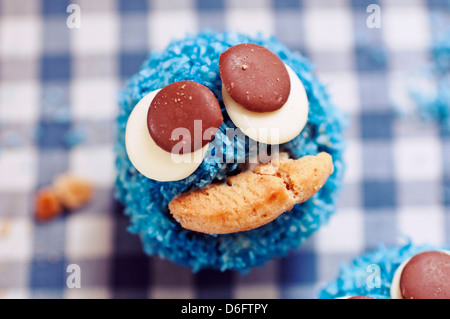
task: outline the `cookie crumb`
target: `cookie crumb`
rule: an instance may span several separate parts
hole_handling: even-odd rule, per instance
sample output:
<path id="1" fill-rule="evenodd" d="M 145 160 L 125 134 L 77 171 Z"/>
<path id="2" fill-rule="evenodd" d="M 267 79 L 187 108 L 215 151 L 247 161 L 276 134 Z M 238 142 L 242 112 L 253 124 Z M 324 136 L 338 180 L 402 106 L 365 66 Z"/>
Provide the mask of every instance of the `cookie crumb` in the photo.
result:
<path id="1" fill-rule="evenodd" d="M 10 232 L 11 228 L 11 224 L 9 220 L 5 220 L 1 223 L 0 224 L 0 237 L 2 237 L 7 236 Z"/>
<path id="2" fill-rule="evenodd" d="M 52 219 L 56 217 L 62 213 L 63 208 L 57 196 L 55 191 L 51 188 L 47 187 L 47 188 L 42 189 L 38 192 L 36 197 L 35 202 L 36 207 L 35 212 L 36 219 L 40 221 L 47 221 Z"/>
<path id="3" fill-rule="evenodd" d="M 86 180 L 82 178 L 71 175 L 65 174 L 57 177 L 53 183 L 53 187 L 57 196 L 59 200 L 63 206 L 69 209 L 75 209 L 79 208 L 85 204 L 91 199 L 93 194 L 93 190 L 91 184 Z"/>

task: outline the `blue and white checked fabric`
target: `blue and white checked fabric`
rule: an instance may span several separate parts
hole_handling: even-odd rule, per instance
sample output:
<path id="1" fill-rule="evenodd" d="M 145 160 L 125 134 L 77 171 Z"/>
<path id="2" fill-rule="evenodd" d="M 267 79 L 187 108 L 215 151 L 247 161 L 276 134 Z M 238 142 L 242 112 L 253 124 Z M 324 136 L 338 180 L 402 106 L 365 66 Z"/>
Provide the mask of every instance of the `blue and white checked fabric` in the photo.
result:
<path id="1" fill-rule="evenodd" d="M 404 75 L 427 62 L 427 50 L 443 19 L 449 21 L 449 1 L 363 1 L 267 0 L 263 1 L 217 0 L 97 1 L 27 0 L 0 0 L 0 298 L 203 298 L 316 298 L 318 289 L 336 276 L 339 266 L 361 252 L 375 248 L 379 243 L 390 244 L 401 243 L 404 234 L 417 243 L 450 244 L 450 198 L 444 194 L 450 187 L 450 138 L 432 125 L 395 116 L 395 104 L 408 105 L 404 84 Z M 227 29 L 278 36 L 281 41 L 315 61 L 320 78 L 328 85 L 332 101 L 351 116 L 346 157 L 348 169 L 337 214 L 299 249 L 283 259 L 276 259 L 244 276 L 234 272 L 201 271 L 197 274 L 159 258 L 148 258 L 143 254 L 138 238 L 127 233 L 128 220 L 112 197 L 115 174 L 113 149 L 114 121 L 117 111 L 116 94 L 130 75 L 136 72 L 150 50 L 164 48 L 172 38 L 195 32 L 204 28 Z M 92 203 L 79 211 L 47 223 L 35 223 L 33 216 L 33 196 L 39 187 L 49 184 L 56 174 L 70 171 L 93 180 L 97 193 Z M 381 7 L 381 29 L 371 29 L 366 26 L 367 6 L 373 2 Z M 81 29 L 70 29 L 66 27 L 67 7 L 72 2 L 81 7 Z M 68 264 L 78 264 L 81 269 L 81 289 L 69 289 L 66 285 Z"/>

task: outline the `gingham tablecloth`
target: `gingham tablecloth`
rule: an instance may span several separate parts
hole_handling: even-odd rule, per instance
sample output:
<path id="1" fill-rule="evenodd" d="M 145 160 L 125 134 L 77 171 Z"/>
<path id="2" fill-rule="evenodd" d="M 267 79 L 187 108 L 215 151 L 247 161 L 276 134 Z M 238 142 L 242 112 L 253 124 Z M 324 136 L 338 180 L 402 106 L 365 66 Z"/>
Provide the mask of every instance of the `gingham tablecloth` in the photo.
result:
<path id="1" fill-rule="evenodd" d="M 357 254 L 375 248 L 379 243 L 394 244 L 402 242 L 404 234 L 417 243 L 450 244 L 450 196 L 444 197 L 450 185 L 450 137 L 440 134 L 437 126 L 395 116 L 395 105 L 408 103 L 404 93 L 404 75 L 426 63 L 429 46 L 449 8 L 448 1 L 332 1 L 300 0 L 246 1 L 170 0 L 148 1 L 72 1 L 81 8 L 81 28 L 69 29 L 66 24 L 69 1 L 53 0 L 0 0 L 0 297 L 101 298 L 121 297 L 126 298 L 202 298 L 316 298 L 318 290 L 335 277 L 341 263 L 350 261 Z M 346 157 L 348 167 L 338 211 L 324 227 L 288 257 L 274 260 L 244 276 L 234 272 L 202 271 L 195 274 L 166 260 L 146 257 L 136 236 L 127 233 L 128 220 L 112 196 L 115 176 L 113 148 L 114 122 L 117 111 L 116 94 L 130 75 L 135 73 L 150 49 L 163 49 L 170 39 L 205 28 L 237 30 L 251 34 L 273 34 L 290 47 L 306 55 L 316 64 L 318 76 L 328 85 L 332 101 L 351 116 Z M 92 203 L 80 210 L 47 223 L 36 223 L 33 217 L 33 198 L 37 188 L 49 184 L 56 175 L 68 171 L 87 177 L 95 184 L 96 195 Z M 367 28 L 367 6 L 373 3 L 381 7 L 381 28 Z M 69 264 L 78 264 L 81 270 L 81 288 L 69 289 L 66 284 Z"/>

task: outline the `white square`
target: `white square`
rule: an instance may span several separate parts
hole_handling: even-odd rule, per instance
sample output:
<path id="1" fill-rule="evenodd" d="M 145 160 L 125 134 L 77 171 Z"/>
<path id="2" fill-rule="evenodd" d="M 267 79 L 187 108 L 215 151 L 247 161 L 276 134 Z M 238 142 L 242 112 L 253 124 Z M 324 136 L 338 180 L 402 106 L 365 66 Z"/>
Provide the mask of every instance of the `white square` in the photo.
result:
<path id="1" fill-rule="evenodd" d="M 27 82 L 5 82 L 0 85 L 0 122 L 11 124 L 12 123 L 34 123 L 37 121 L 39 114 L 39 107 L 40 95 L 38 82 L 29 81 Z"/>
<path id="2" fill-rule="evenodd" d="M 389 49 L 401 51 L 427 50 L 430 42 L 429 34 L 431 34 L 428 19 L 428 10 L 420 6 L 393 6 L 388 5 L 384 6 L 381 6 L 381 27 L 386 44 Z"/>
<path id="3" fill-rule="evenodd" d="M 184 38 L 188 32 L 192 34 L 197 32 L 197 18 L 194 10 L 187 8 L 182 10 L 179 9 L 175 10 L 151 10 L 149 14 L 149 31 L 148 33 L 150 38 L 148 40 L 151 45 L 152 49 L 162 50 L 173 40 Z"/>
<path id="4" fill-rule="evenodd" d="M 244 299 L 248 298 L 257 299 L 262 299 L 269 298 L 274 299 L 279 298 L 280 292 L 278 286 L 280 269 L 278 268 L 279 264 L 274 260 L 265 264 L 264 267 L 255 269 L 249 274 L 245 276 L 235 276 L 234 281 L 233 298 L 238 299 Z M 262 283 L 260 278 L 265 278 Z"/>
<path id="5" fill-rule="evenodd" d="M 244 32 L 247 34 L 255 36 L 259 33 L 263 34 L 265 36 L 270 36 L 274 34 L 274 22 L 271 8 L 271 4 L 266 1 L 260 1 L 257 3 L 249 3 L 241 1 L 231 1 L 225 13 L 226 29 L 231 31 Z"/>
<path id="6" fill-rule="evenodd" d="M 115 159 L 113 149 L 111 145 L 95 145 L 93 146 L 77 147 L 72 150 L 70 154 L 70 171 L 75 174 L 84 177 L 90 181 L 96 186 L 110 187 L 114 182 L 116 174 L 114 165 Z"/>
<path id="7" fill-rule="evenodd" d="M 321 7 L 319 8 L 315 7 L 305 8 L 304 15 L 305 42 L 309 50 L 320 52 L 345 52 L 353 50 L 353 42 L 354 38 L 353 29 L 353 19 L 349 10 L 349 9 L 344 6 L 342 7 Z"/>
<path id="8" fill-rule="evenodd" d="M 109 55 L 118 51 L 119 45 L 119 20 L 116 13 L 110 12 L 91 12 L 83 13 L 82 11 L 81 20 L 81 28 L 71 30 L 73 36 L 72 47 L 72 51 L 79 55 L 93 55 L 102 54 Z"/>
<path id="9" fill-rule="evenodd" d="M 27 147 L 27 148 L 1 150 L 0 155 L 0 191 L 21 192 L 31 191 L 35 186 L 36 182 L 37 164 L 37 158 L 35 150 Z"/>
<path id="10" fill-rule="evenodd" d="M 404 235 L 411 239 L 413 243 L 418 245 L 423 244 L 438 245 L 438 246 L 443 244 L 445 239 L 445 226 L 444 213 L 440 208 L 427 206 L 428 207 L 405 207 L 400 209 L 398 215 L 398 231 L 400 235 Z"/>
<path id="11" fill-rule="evenodd" d="M 27 261 L 32 257 L 32 249 L 33 227 L 32 221 L 28 218 L 4 218 L 0 220 L 1 235 L 0 233 L 0 260 L 8 262 Z"/>
<path id="12" fill-rule="evenodd" d="M 151 1 L 150 1 L 152 10 L 172 10 L 176 8 L 179 10 L 191 9 L 195 7 L 195 0 L 153 0 Z"/>
<path id="13" fill-rule="evenodd" d="M 359 140 L 354 138 L 348 138 L 346 142 L 346 148 L 344 154 L 344 161 L 346 164 L 344 179 L 344 183 L 349 183 L 349 184 L 361 182 L 362 178 L 362 160 L 361 145 Z"/>
<path id="14" fill-rule="evenodd" d="M 359 112 L 360 105 L 359 100 L 358 85 L 358 81 L 355 73 L 345 72 L 329 72 L 325 73 L 323 72 L 319 75 L 322 81 L 326 87 L 331 99 L 332 103 L 345 112 L 348 112 L 351 116 Z"/>
<path id="15" fill-rule="evenodd" d="M 397 178 L 403 181 L 433 181 L 441 178 L 443 172 L 441 152 L 442 152 L 440 143 L 435 137 L 429 136 L 431 137 L 413 137 L 396 139 L 394 146 L 394 155 L 395 171 Z"/>
<path id="16" fill-rule="evenodd" d="M 149 298 L 154 299 L 190 299 L 195 298 L 194 290 L 189 287 L 183 286 L 176 287 L 174 286 L 168 286 L 154 285 L 150 288 L 149 292 Z"/>
<path id="17" fill-rule="evenodd" d="M 41 48 L 42 30 L 41 20 L 34 16 L 30 15 L 29 16 L 9 17 L 2 16 L 0 20 L 0 55 L 4 57 L 22 58 L 25 57 L 38 57 Z"/>
<path id="18" fill-rule="evenodd" d="M 81 283 L 81 288 L 77 288 L 67 289 L 64 292 L 64 299 L 107 299 L 111 298 L 111 296 L 108 289 L 104 288 L 100 288 L 94 287 L 84 288 Z"/>
<path id="19" fill-rule="evenodd" d="M 277 286 L 279 282 L 275 281 L 272 283 L 267 284 L 263 283 L 250 283 L 244 286 L 234 287 L 234 291 L 233 298 L 236 299 L 276 299 L 280 298 L 280 293 Z"/>
<path id="20" fill-rule="evenodd" d="M 77 79 L 72 83 L 71 98 L 71 102 L 73 114 L 76 120 L 89 120 L 110 119 L 114 119 L 117 113 L 117 92 L 119 88 L 119 84 L 117 80 L 108 78 L 87 78 L 83 79 Z"/>
<path id="21" fill-rule="evenodd" d="M 30 299 L 30 292 L 26 289 L 20 289 L 17 288 L 13 289 L 0 289 L 0 298 L 3 299 Z"/>
<path id="22" fill-rule="evenodd" d="M 352 209 L 342 209 L 340 212 L 331 218 L 329 224 L 323 226 L 316 234 L 316 242 L 315 242 L 317 251 L 321 253 L 351 253 L 356 254 L 363 250 L 364 244 L 364 233 L 363 212 Z"/>
<path id="23" fill-rule="evenodd" d="M 110 256 L 112 248 L 112 223 L 110 218 L 106 216 L 99 216 L 84 214 L 72 214 L 67 222 L 66 239 L 66 251 L 68 259 L 76 261 L 77 260 L 93 258 L 96 259 Z"/>

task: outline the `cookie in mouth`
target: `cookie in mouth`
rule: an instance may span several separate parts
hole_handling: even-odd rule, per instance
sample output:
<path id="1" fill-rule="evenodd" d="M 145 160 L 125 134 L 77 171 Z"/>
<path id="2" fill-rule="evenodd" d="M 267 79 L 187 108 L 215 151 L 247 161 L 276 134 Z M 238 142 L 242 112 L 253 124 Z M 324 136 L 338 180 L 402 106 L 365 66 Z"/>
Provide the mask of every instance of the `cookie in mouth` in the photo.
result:
<path id="1" fill-rule="evenodd" d="M 322 187 L 333 170 L 332 157 L 326 153 L 321 153 L 315 156 L 306 156 L 296 160 L 290 159 L 274 159 L 270 163 L 257 165 L 254 170 L 249 170 L 228 178 L 226 183 L 209 185 L 182 195 L 172 200 L 169 204 L 170 212 L 179 223 L 185 228 L 200 232 L 215 234 L 224 234 L 250 230 L 269 223 L 283 213 L 292 209 L 294 205 L 302 203 L 310 198 Z"/>

